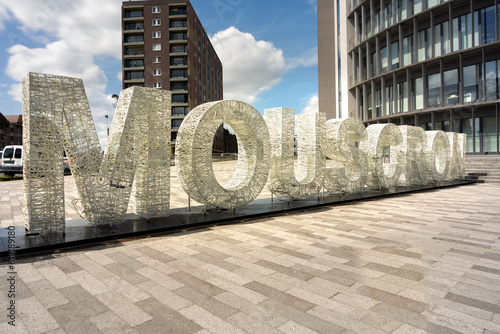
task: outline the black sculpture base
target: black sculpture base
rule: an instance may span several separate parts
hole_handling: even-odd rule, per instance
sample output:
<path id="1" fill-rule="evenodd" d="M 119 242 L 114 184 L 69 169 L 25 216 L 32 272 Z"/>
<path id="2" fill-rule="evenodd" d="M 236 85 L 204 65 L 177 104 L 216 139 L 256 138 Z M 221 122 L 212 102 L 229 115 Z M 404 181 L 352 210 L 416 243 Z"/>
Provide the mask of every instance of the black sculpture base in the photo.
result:
<path id="1" fill-rule="evenodd" d="M 205 206 L 197 206 L 190 208 L 172 209 L 169 217 L 146 220 L 133 214 L 128 214 L 125 221 L 108 225 L 94 225 L 82 219 L 66 221 L 65 234 L 60 232 L 30 233 L 26 232 L 24 226 L 19 226 L 0 229 L 0 261 L 7 261 L 9 257 L 48 252 L 86 245 L 93 245 L 113 240 L 172 232 L 201 227 L 226 224 L 243 220 L 266 217 L 289 212 L 334 205 L 339 205 L 355 201 L 365 200 L 408 193 L 470 184 L 474 181 L 454 181 L 424 186 L 400 187 L 388 190 L 369 190 L 356 194 L 323 196 L 297 201 L 280 198 L 256 200 L 246 206 L 233 210 L 221 210 L 210 208 L 205 212 Z M 9 236 L 11 240 L 9 249 Z"/>

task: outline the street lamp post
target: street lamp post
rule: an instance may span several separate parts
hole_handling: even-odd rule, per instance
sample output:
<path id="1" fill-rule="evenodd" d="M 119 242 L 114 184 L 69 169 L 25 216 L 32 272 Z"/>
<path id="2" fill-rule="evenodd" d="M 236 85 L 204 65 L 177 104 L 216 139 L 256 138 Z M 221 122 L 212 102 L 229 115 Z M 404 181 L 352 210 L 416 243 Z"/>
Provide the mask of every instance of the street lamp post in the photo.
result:
<path id="1" fill-rule="evenodd" d="M 109 132 L 108 119 L 108 115 L 105 115 L 106 120 L 107 124 L 107 137 L 109 137 Z"/>

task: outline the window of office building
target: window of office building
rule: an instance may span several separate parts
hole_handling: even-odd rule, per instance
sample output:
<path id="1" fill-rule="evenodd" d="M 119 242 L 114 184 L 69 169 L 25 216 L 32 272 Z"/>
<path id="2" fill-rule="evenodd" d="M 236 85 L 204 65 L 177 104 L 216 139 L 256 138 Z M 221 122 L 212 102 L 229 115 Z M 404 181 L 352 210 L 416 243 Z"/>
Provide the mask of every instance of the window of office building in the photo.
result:
<path id="1" fill-rule="evenodd" d="M 391 3 L 388 3 L 385 7 L 385 28 L 389 27 L 393 24 L 392 7 Z"/>
<path id="2" fill-rule="evenodd" d="M 495 6 L 491 6 L 486 8 L 481 9 L 474 12 L 474 46 L 482 44 L 489 43 L 495 41 Z"/>
<path id="3" fill-rule="evenodd" d="M 423 9 L 423 0 L 414 0 L 413 3 L 413 14 L 416 14 L 422 11 Z"/>
<path id="4" fill-rule="evenodd" d="M 424 90 L 423 83 L 423 78 L 420 77 L 412 80 L 412 84 L 413 104 L 413 108 L 414 110 L 418 110 L 423 109 L 424 105 L 423 90 Z"/>
<path id="5" fill-rule="evenodd" d="M 365 57 L 363 57 L 361 66 L 360 71 L 360 80 L 363 81 L 367 79 L 367 58 Z"/>
<path id="6" fill-rule="evenodd" d="M 399 42 L 395 42 L 391 44 L 391 69 L 393 70 L 399 68 Z"/>
<path id="7" fill-rule="evenodd" d="M 371 92 L 367 94 L 367 119 L 371 119 L 374 118 L 373 115 L 372 103 L 373 104 L 372 98 L 372 94 Z"/>
<path id="8" fill-rule="evenodd" d="M 486 63 L 486 71 L 485 76 L 486 80 L 485 85 L 486 83 L 486 99 L 490 100 L 499 98 L 498 75 L 498 68 L 497 64 L 498 62 L 499 61 L 495 60 Z"/>
<path id="9" fill-rule="evenodd" d="M 497 21 L 500 22 L 500 4 L 498 4 L 497 7 Z M 500 39 L 500 24 L 498 24 L 497 38 Z"/>
<path id="10" fill-rule="evenodd" d="M 383 73 L 387 72 L 388 68 L 388 62 L 387 47 L 384 47 L 380 49 L 381 55 L 381 72 Z"/>
<path id="11" fill-rule="evenodd" d="M 482 153 L 497 153 L 497 124 L 496 116 L 489 116 L 487 117 L 482 117 L 481 121 L 482 129 Z"/>
<path id="12" fill-rule="evenodd" d="M 481 78 L 481 66 L 477 64 L 469 66 L 463 68 L 464 96 L 464 103 L 468 103 L 477 101 L 480 97 L 479 94 L 480 90 Z"/>
<path id="13" fill-rule="evenodd" d="M 413 63 L 413 35 L 409 35 L 408 37 L 403 38 L 403 66 L 405 66 L 409 65 Z"/>
<path id="14" fill-rule="evenodd" d="M 466 153 L 473 153 L 474 151 L 479 152 L 480 150 L 479 140 L 476 140 L 476 145 L 474 145 L 474 135 L 476 135 L 476 138 L 479 139 L 480 119 L 478 118 L 472 119 L 473 118 L 462 119 L 462 133 L 466 134 Z M 476 129 L 476 133 L 474 133 L 474 128 Z"/>
<path id="15" fill-rule="evenodd" d="M 394 104 L 393 87 L 392 85 L 385 87 L 385 116 L 391 115 L 394 114 Z"/>
<path id="16" fill-rule="evenodd" d="M 406 81 L 398 84 L 399 103 L 398 110 L 400 112 L 408 112 L 408 85 Z"/>
<path id="17" fill-rule="evenodd" d="M 418 32 L 418 61 L 422 61 L 431 58 L 431 54 L 430 35 L 430 29 L 428 28 L 422 30 Z"/>
<path id="18" fill-rule="evenodd" d="M 377 53 L 375 52 L 374 51 L 371 55 L 371 67 L 372 65 L 371 71 L 372 76 L 374 76 L 378 75 L 378 66 Z"/>
<path id="19" fill-rule="evenodd" d="M 440 107 L 441 105 L 441 78 L 440 73 L 435 73 L 437 74 L 432 74 L 427 76 L 428 100 L 428 107 L 431 108 Z"/>
<path id="20" fill-rule="evenodd" d="M 459 103 L 459 74 L 458 69 L 454 69 L 443 72 L 444 86 L 444 97 L 445 105 L 454 105 Z"/>
<path id="21" fill-rule="evenodd" d="M 375 109 L 376 117 L 380 117 L 382 116 L 381 109 L 382 96 L 381 94 L 382 92 L 379 88 L 375 93 Z"/>
<path id="22" fill-rule="evenodd" d="M 449 28 L 448 21 L 443 22 L 443 23 L 435 25 L 434 30 L 434 38 L 435 36 L 434 45 L 434 52 L 436 57 L 443 55 L 441 54 L 446 54 L 450 52 Z"/>
<path id="23" fill-rule="evenodd" d="M 369 16 L 366 20 L 366 38 L 367 38 L 371 37 L 372 29 L 371 23 L 371 19 Z"/>
<path id="24" fill-rule="evenodd" d="M 374 17 L 373 22 L 374 25 L 373 30 L 374 28 L 374 33 L 377 33 L 382 30 L 381 27 L 381 14 L 380 10 L 378 10 L 374 13 Z"/>
<path id="25" fill-rule="evenodd" d="M 402 20 L 406 19 L 408 14 L 407 7 L 407 0 L 396 0 L 402 3 L 400 5 L 401 16 L 401 20 Z"/>
<path id="26" fill-rule="evenodd" d="M 472 47 L 472 16 L 470 13 L 453 19 L 453 51 L 456 51 Z"/>
<path id="27" fill-rule="evenodd" d="M 428 8 L 430 8 L 439 4 L 440 2 L 440 0 L 428 0 Z"/>

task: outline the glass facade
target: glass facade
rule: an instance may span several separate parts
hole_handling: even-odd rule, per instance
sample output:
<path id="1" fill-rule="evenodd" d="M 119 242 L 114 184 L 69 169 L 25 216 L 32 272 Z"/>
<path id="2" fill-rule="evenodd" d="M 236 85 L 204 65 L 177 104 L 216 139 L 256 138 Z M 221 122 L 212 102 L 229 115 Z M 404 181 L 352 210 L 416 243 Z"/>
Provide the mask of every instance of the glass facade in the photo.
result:
<path id="1" fill-rule="evenodd" d="M 413 106 L 413 110 L 418 110 L 423 109 L 424 105 L 424 101 L 423 92 L 424 89 L 423 84 L 423 79 L 421 78 L 420 78 L 413 79 L 412 91 L 413 93 L 413 102 L 414 100 Z"/>
<path id="2" fill-rule="evenodd" d="M 491 6 L 475 11 L 474 14 L 474 45 L 476 46 L 481 44 L 490 43 L 496 40 L 495 35 L 496 31 L 495 24 L 495 6 Z"/>
<path id="3" fill-rule="evenodd" d="M 436 73 L 436 74 L 429 75 L 427 76 L 428 98 L 428 106 L 429 108 L 433 108 L 440 107 L 441 105 L 441 77 L 440 73 Z"/>
<path id="4" fill-rule="evenodd" d="M 413 63 L 413 34 L 409 36 L 404 38 L 403 41 L 403 65 L 405 66 L 409 65 Z"/>
<path id="5" fill-rule="evenodd" d="M 391 70 L 395 70 L 395 69 L 399 68 L 399 42 L 395 42 L 391 44 Z"/>
<path id="6" fill-rule="evenodd" d="M 458 69 L 454 69 L 443 72 L 444 90 L 444 102 L 446 106 L 455 105 L 459 103 L 459 73 Z"/>
<path id="7" fill-rule="evenodd" d="M 353 108 L 348 100 L 342 101 L 367 124 L 391 122 L 398 124 L 419 125 L 428 130 L 458 131 L 468 134 L 467 153 L 499 153 L 500 71 L 500 5 L 490 0 L 460 2 L 453 0 L 393 0 L 381 2 L 361 2 L 347 13 L 357 40 L 348 47 L 348 66 L 337 69 L 339 73 L 351 72 L 351 85 L 344 88 L 360 100 Z"/>
<path id="8" fill-rule="evenodd" d="M 479 98 L 480 89 L 479 91 L 480 84 L 480 74 L 481 66 L 476 65 L 471 65 L 463 68 L 464 86 L 464 103 L 476 102 Z"/>

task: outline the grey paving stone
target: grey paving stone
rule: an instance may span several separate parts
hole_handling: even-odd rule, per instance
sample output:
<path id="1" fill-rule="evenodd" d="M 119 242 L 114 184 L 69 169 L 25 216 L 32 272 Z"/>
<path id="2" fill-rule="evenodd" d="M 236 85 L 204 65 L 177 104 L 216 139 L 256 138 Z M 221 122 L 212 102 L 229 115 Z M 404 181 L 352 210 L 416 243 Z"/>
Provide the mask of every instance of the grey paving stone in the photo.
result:
<path id="1" fill-rule="evenodd" d="M 55 307 L 49 310 L 52 316 L 66 333 L 79 333 L 83 334 L 90 333 L 100 333 L 99 329 L 91 321 L 89 318 L 89 315 L 84 315 L 79 311 L 82 309 L 73 304 L 66 304 L 61 306 Z"/>
<path id="2" fill-rule="evenodd" d="M 172 278 L 197 291 L 203 295 L 213 297 L 225 291 L 220 288 L 195 277 L 185 272 L 178 272 L 168 275 Z"/>
<path id="3" fill-rule="evenodd" d="M 404 297 L 394 294 L 388 292 L 383 290 L 378 289 L 368 286 L 363 286 L 357 289 L 358 293 L 376 300 L 401 308 L 417 313 L 422 313 L 427 308 L 426 304 L 421 302 Z"/>
<path id="4" fill-rule="evenodd" d="M 47 309 L 63 305 L 69 302 L 67 298 L 58 290 L 56 290 L 50 282 L 44 279 L 27 283 L 28 286 L 33 293 L 37 298 L 44 306 Z"/>
<path id="5" fill-rule="evenodd" d="M 70 287 L 64 288 L 59 290 L 69 302 L 70 305 L 65 307 L 69 308 L 73 311 L 75 316 L 79 316 L 87 318 L 107 311 L 108 309 L 105 305 L 100 302 L 96 297 L 92 295 L 80 286 L 76 285 Z"/>
<path id="6" fill-rule="evenodd" d="M 237 310 L 215 299 L 201 293 L 197 290 L 190 287 L 183 287 L 173 291 L 174 293 L 191 302 L 212 313 L 222 319 L 224 319 L 238 312 Z"/>
<path id="7" fill-rule="evenodd" d="M 126 280 L 130 283 L 134 285 L 143 282 L 147 280 L 147 278 L 137 273 L 131 269 L 119 263 L 111 263 L 113 264 L 105 265 L 104 267 L 116 275 Z"/>
<path id="8" fill-rule="evenodd" d="M 138 247 L 140 248 L 136 248 L 136 250 L 152 258 L 164 263 L 170 262 L 175 260 L 175 258 L 170 256 L 165 253 L 156 250 L 149 247 Z"/>
<path id="9" fill-rule="evenodd" d="M 268 297 L 272 299 L 295 308 L 299 310 L 306 311 L 314 307 L 314 304 L 293 296 L 289 294 L 273 288 L 267 285 L 262 284 L 254 281 L 243 286 Z"/>
<path id="10" fill-rule="evenodd" d="M 259 319 L 263 322 L 272 327 L 275 328 L 283 324 L 289 320 L 274 313 L 270 312 L 266 309 L 254 303 L 248 301 L 233 293 L 229 292 L 226 292 L 221 294 L 214 297 L 216 299 L 252 317 L 253 318 Z"/>
<path id="11" fill-rule="evenodd" d="M 108 257 L 125 266 L 130 269 L 135 270 L 142 268 L 146 265 L 142 263 L 127 255 L 122 253 L 123 252 L 114 252 L 116 253 L 107 254 Z"/>
<path id="12" fill-rule="evenodd" d="M 51 263 L 67 274 L 83 270 L 83 269 L 67 257 L 63 256 L 64 257 L 58 257 L 51 260 L 50 261 Z"/>
<path id="13" fill-rule="evenodd" d="M 277 264 L 273 262 L 263 260 L 258 262 L 255 264 L 275 271 L 301 280 L 307 281 L 313 278 L 314 278 L 314 276 L 306 272 L 299 270 L 294 269 Z"/>
<path id="14" fill-rule="evenodd" d="M 203 329 L 193 321 L 185 317 L 178 312 L 171 309 L 155 299 L 151 298 L 137 303 L 136 305 L 152 317 L 152 319 L 136 326 L 133 328 L 139 333 L 195 333 Z"/>
<path id="15" fill-rule="evenodd" d="M 313 331 L 320 333 L 338 334 L 342 333 L 346 330 L 330 322 L 320 319 L 309 314 L 301 311 L 295 308 L 288 305 L 275 300 L 270 299 L 261 303 L 260 305 L 269 311 L 278 315 L 289 319 Z"/>
<path id="16" fill-rule="evenodd" d="M 445 297 L 446 299 L 450 300 L 467 305 L 494 313 L 500 314 L 500 305 L 494 304 L 489 303 L 484 301 L 473 298 L 468 297 L 453 293 L 449 292 Z"/>
<path id="17" fill-rule="evenodd" d="M 415 281 L 421 281 L 424 277 L 423 273 L 410 270 L 408 270 L 401 268 L 396 268 L 378 263 L 369 263 L 363 267 L 382 272 L 403 278 Z"/>

